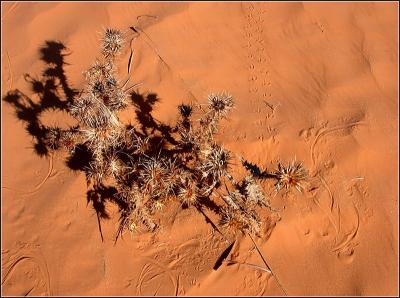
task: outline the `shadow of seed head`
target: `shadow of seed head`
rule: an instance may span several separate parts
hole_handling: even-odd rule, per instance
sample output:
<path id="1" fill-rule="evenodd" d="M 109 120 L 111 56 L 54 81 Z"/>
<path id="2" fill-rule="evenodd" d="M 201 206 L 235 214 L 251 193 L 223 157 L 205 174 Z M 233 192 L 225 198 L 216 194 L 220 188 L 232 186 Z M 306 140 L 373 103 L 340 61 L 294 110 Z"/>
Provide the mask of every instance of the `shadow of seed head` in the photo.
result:
<path id="1" fill-rule="evenodd" d="M 191 116 L 193 109 L 194 108 L 190 105 L 186 104 L 182 104 L 178 106 L 178 108 L 180 115 L 184 118 L 189 118 Z"/>
<path id="2" fill-rule="evenodd" d="M 46 146 L 50 148 L 51 149 L 55 150 L 59 148 L 61 144 L 60 139 L 61 141 L 61 129 L 57 127 L 52 127 L 54 128 L 49 128 L 45 133 L 44 141 L 45 141 Z"/>

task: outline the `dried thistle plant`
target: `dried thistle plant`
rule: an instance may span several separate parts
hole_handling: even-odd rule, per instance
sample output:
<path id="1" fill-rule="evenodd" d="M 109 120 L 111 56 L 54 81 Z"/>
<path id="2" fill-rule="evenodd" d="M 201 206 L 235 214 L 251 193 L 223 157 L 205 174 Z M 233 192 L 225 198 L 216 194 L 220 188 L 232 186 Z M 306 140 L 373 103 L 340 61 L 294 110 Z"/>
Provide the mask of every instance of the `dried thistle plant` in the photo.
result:
<path id="1" fill-rule="evenodd" d="M 104 32 L 101 41 L 101 57 L 84 73 L 86 81 L 85 87 L 69 106 L 68 111 L 77 121 L 77 125 L 65 130 L 56 127 L 48 128 L 45 139 L 46 145 L 52 150 L 67 148 L 72 154 L 77 145 L 84 145 L 91 159 L 83 168 L 89 185 L 100 186 L 107 182 L 115 188 L 114 200 L 120 202 L 121 216 L 117 236 L 126 231 L 135 232 L 144 230 L 153 231 L 158 227 L 155 215 L 165 209 L 170 198 L 175 199 L 184 207 L 207 208 L 206 203 L 214 195 L 219 193 L 221 200 L 214 201 L 220 220 L 219 225 L 229 233 L 243 232 L 252 235 L 261 235 L 262 221 L 258 214 L 259 208 L 270 207 L 268 200 L 257 180 L 267 178 L 277 179 L 276 189 L 293 187 L 299 189 L 307 174 L 301 164 L 293 163 L 286 167 L 278 163 L 278 170 L 271 174 L 253 170 L 254 165 L 242 162 L 251 173 L 238 182 L 233 177 L 233 153 L 217 142 L 215 137 L 219 131 L 222 120 L 227 119 L 234 106 L 233 97 L 226 93 L 210 94 L 205 105 L 184 104 L 178 105 L 178 115 L 173 136 L 177 141 L 168 143 L 168 147 L 155 147 L 152 134 L 141 133 L 133 127 L 121 122 L 117 113 L 127 107 L 129 96 L 118 81 L 115 60 L 122 50 L 125 43 L 122 31 L 107 28 Z"/>

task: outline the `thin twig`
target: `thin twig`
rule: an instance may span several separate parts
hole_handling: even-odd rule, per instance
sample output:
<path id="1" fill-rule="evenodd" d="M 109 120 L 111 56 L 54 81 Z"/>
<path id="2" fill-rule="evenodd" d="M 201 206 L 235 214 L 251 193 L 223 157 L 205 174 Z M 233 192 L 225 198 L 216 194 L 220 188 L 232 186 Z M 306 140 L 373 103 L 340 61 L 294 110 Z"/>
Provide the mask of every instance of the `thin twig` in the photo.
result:
<path id="1" fill-rule="evenodd" d="M 258 247 L 258 246 L 250 234 L 248 233 L 247 235 L 249 236 L 253 243 L 256 249 L 263 261 L 265 265 L 271 273 L 275 278 L 277 282 L 277 283 L 283 292 L 284 292 L 285 296 L 289 296 L 288 295 L 286 291 L 280 282 L 277 276 L 275 275 L 266 261 L 263 255 Z"/>

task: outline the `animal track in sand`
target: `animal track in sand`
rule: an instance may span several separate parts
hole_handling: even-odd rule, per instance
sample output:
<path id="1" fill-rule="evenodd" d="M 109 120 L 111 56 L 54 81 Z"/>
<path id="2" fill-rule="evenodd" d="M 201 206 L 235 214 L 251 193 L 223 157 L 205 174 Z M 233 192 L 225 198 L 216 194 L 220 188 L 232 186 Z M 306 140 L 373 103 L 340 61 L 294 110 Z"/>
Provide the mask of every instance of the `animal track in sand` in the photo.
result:
<path id="1" fill-rule="evenodd" d="M 360 224 L 360 218 L 358 209 L 353 201 L 354 212 L 350 216 L 355 225 L 354 229 L 346 234 L 345 239 L 341 242 L 337 244 L 342 228 L 342 220 L 343 215 L 341 211 L 341 203 L 335 201 L 334 195 L 325 179 L 318 170 L 317 176 L 328 193 L 330 201 L 329 206 L 329 210 L 327 211 L 319 204 L 318 200 L 314 199 L 314 202 L 324 211 L 334 228 L 336 233 L 335 236 L 333 251 L 338 253 L 338 257 L 343 255 L 348 251 L 352 249 L 354 250 L 354 240 L 358 233 Z M 315 151 L 315 147 L 321 138 L 334 132 L 351 128 L 361 125 L 365 125 L 366 123 L 361 121 L 357 121 L 325 129 L 320 129 L 317 133 L 311 145 L 310 153 L 312 164 L 315 170 L 316 164 Z M 302 130 L 298 135 L 307 139 L 310 137 L 310 129 L 308 130 Z M 336 207 L 337 215 L 337 220 L 334 219 L 334 207 Z M 335 164 L 332 160 L 331 163 Z M 345 259 L 349 261 L 349 258 Z"/>
<path id="2" fill-rule="evenodd" d="M 318 132 L 311 146 L 311 151 L 310 149 L 312 163 L 315 168 L 316 161 L 315 160 L 315 147 L 317 143 L 322 137 L 332 133 L 336 131 L 342 130 L 355 127 L 359 125 L 366 125 L 366 123 L 361 121 L 356 122 L 350 123 L 349 123 L 331 128 L 324 130 L 320 130 L 322 131 Z"/>
<path id="3" fill-rule="evenodd" d="M 8 63 L 9 73 L 9 91 L 13 90 L 12 89 L 13 81 L 13 74 L 11 64 L 11 62 L 8 51 L 7 50 L 5 51 L 6 53 Z"/>
<path id="4" fill-rule="evenodd" d="M 245 15 L 246 24 L 244 26 L 244 39 L 246 43 L 248 63 L 248 80 L 249 82 L 248 89 L 250 97 L 250 105 L 253 113 L 261 115 L 256 115 L 252 124 L 260 127 L 261 131 L 263 131 L 262 127 L 266 126 L 269 118 L 274 117 L 276 106 L 272 105 L 268 102 L 272 96 L 271 89 L 270 91 L 271 83 L 269 76 L 269 67 L 267 61 L 267 56 L 265 46 L 264 47 L 265 42 L 263 34 L 264 31 L 263 26 L 263 15 L 266 11 L 262 11 L 258 3 L 243 3 L 242 5 Z M 264 137 L 263 133 L 256 138 L 263 141 L 265 137 Z M 271 135 L 266 136 L 271 138 Z"/>
<path id="5" fill-rule="evenodd" d="M 161 289 L 164 293 L 164 295 L 178 295 L 178 280 L 174 277 L 170 271 L 166 266 L 162 266 L 158 261 L 147 258 L 150 262 L 145 263 L 142 268 L 139 275 L 137 282 L 136 291 L 137 289 L 137 295 L 151 295 L 156 296 L 160 290 L 161 285 L 163 288 Z M 162 295 L 162 293 L 158 295 Z M 170 290 L 170 292 L 167 291 Z"/>
<path id="6" fill-rule="evenodd" d="M 337 257 L 344 262 L 349 263 L 353 258 L 354 248 L 359 244 L 355 240 L 359 232 L 361 222 L 367 222 L 369 217 L 372 216 L 372 211 L 366 207 L 363 203 L 365 197 L 368 196 L 368 192 L 366 188 L 362 184 L 365 178 L 361 177 L 356 177 L 349 180 L 352 184 L 349 188 L 345 189 L 347 194 L 351 200 L 352 212 L 349 216 L 354 218 L 355 220 L 349 223 L 350 230 L 344 234 L 344 239 L 332 250 L 337 253 Z"/>
<path id="7" fill-rule="evenodd" d="M 31 244 L 19 244 L 19 247 L 13 250 L 2 251 L 2 257 L 3 261 L 2 266 L 3 275 L 2 280 L 2 284 L 3 290 L 12 290 L 12 287 L 17 286 L 20 291 L 24 291 L 24 293 L 19 293 L 16 295 L 27 295 L 33 292 L 38 292 L 47 296 L 52 295 L 51 288 L 49 271 L 45 260 L 40 251 L 40 246 Z M 26 286 L 27 280 L 32 280 L 33 285 Z"/>
<path id="8" fill-rule="evenodd" d="M 25 192 L 21 192 L 17 190 L 4 186 L 1 188 L 15 192 L 20 195 L 30 195 L 35 193 L 40 190 L 41 187 L 47 182 L 49 178 L 54 177 L 57 175 L 52 175 L 53 167 L 53 154 L 50 154 L 48 169 L 48 171 L 46 175 L 41 182 L 38 183 L 32 190 Z"/>

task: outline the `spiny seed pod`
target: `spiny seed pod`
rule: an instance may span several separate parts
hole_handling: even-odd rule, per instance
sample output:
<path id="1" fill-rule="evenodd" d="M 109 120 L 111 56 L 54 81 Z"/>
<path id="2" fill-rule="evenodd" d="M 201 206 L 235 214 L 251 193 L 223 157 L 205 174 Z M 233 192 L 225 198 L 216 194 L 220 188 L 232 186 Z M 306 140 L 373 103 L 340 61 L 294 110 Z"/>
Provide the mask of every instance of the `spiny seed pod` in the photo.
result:
<path id="1" fill-rule="evenodd" d="M 82 135 L 78 127 L 75 127 L 68 129 L 61 132 L 60 143 L 63 147 L 70 151 L 74 149 L 81 139 Z"/>
<path id="2" fill-rule="evenodd" d="M 211 147 L 203 151 L 204 157 L 204 161 L 200 168 L 203 174 L 203 178 L 210 177 L 215 181 L 220 181 L 221 177 L 227 174 L 230 166 L 231 154 L 229 151 L 224 149 L 223 147 L 216 144 L 212 144 Z"/>
<path id="3" fill-rule="evenodd" d="M 306 179 L 308 175 L 302 164 L 294 161 L 293 161 L 286 166 L 278 162 L 278 170 L 274 174 L 278 180 L 275 186 L 278 191 L 284 188 L 288 189 L 294 186 L 300 193 L 303 188 L 303 183 Z"/>
<path id="4" fill-rule="evenodd" d="M 85 73 L 85 78 L 89 85 L 91 85 L 95 83 L 93 82 L 105 80 L 103 78 L 107 78 L 112 74 L 113 70 L 113 65 L 110 63 L 106 61 L 107 62 L 101 62 L 97 60 Z"/>
<path id="5" fill-rule="evenodd" d="M 122 110 L 128 106 L 128 97 L 126 93 L 122 89 L 116 88 L 113 90 L 108 90 L 108 91 L 103 98 L 104 102 L 108 108 L 112 111 Z"/>
<path id="6" fill-rule="evenodd" d="M 229 208 L 225 208 L 223 209 L 222 210 L 222 215 L 219 224 L 226 233 L 231 234 L 235 234 L 240 231 L 243 231 L 244 226 L 239 215 L 238 211 Z"/>
<path id="7" fill-rule="evenodd" d="M 103 128 L 99 128 L 95 129 L 91 128 L 87 129 L 82 129 L 81 131 L 83 140 L 92 151 L 92 152 L 97 151 L 102 151 L 108 148 L 116 148 L 121 141 L 123 137 L 123 129 L 116 127 L 105 127 Z"/>
<path id="8" fill-rule="evenodd" d="M 116 116 L 112 114 L 110 110 L 97 98 L 95 94 L 91 93 L 86 93 L 73 102 L 69 107 L 69 111 L 78 121 L 82 122 L 87 126 L 92 128 L 96 128 L 109 125 L 114 125 L 119 123 L 119 122 Z"/>
<path id="9" fill-rule="evenodd" d="M 180 147 L 183 149 L 193 149 L 197 147 L 199 147 L 197 143 L 198 141 L 191 126 L 190 125 L 186 126 L 183 122 L 179 122 L 177 126 L 177 129 L 180 136 L 180 141 L 179 139 Z"/>
<path id="10" fill-rule="evenodd" d="M 134 149 L 134 153 L 137 154 L 144 154 L 148 151 L 150 147 L 150 142 L 149 144 L 150 138 L 151 137 L 143 137 L 137 136 L 137 138 L 136 139 L 132 139 L 132 143 L 129 145 Z"/>
<path id="11" fill-rule="evenodd" d="M 228 94 L 210 94 L 208 97 L 208 107 L 211 112 L 216 116 L 219 118 L 223 118 L 226 117 L 229 112 L 234 106 L 234 101 L 232 96 Z"/>
<path id="12" fill-rule="evenodd" d="M 176 190 L 178 186 L 184 178 L 184 174 L 183 171 L 178 165 L 175 159 L 167 159 L 164 163 L 166 171 L 166 173 L 164 183 L 164 189 L 163 194 L 166 196 L 170 195 L 174 195 Z"/>
<path id="13" fill-rule="evenodd" d="M 245 198 L 247 204 L 251 205 L 268 206 L 266 198 L 261 187 L 256 182 L 252 176 L 246 176 L 242 183 L 241 187 L 240 187 L 243 194 Z"/>
<path id="14" fill-rule="evenodd" d="M 109 154 L 106 159 L 108 163 L 108 169 L 109 175 L 113 177 L 114 179 L 118 179 L 118 177 L 122 175 L 124 170 L 124 166 L 122 162 L 115 153 L 111 153 L 113 154 Z"/>
<path id="15" fill-rule="evenodd" d="M 192 206 L 197 204 L 198 203 L 199 195 L 199 190 L 195 182 L 191 180 L 188 180 L 179 188 L 177 198 L 178 196 L 179 201 L 185 206 Z"/>
<path id="16" fill-rule="evenodd" d="M 93 100 L 92 96 L 89 96 L 85 94 L 77 99 L 71 104 L 69 106 L 69 113 L 75 118 L 80 121 L 86 116 L 88 112 L 91 108 L 92 103 L 93 105 Z"/>
<path id="17" fill-rule="evenodd" d="M 164 180 L 166 176 L 166 169 L 162 161 L 154 158 L 149 158 L 151 159 L 146 159 L 141 163 L 142 169 L 140 173 L 140 177 L 143 183 L 143 187 L 150 192 L 152 197 L 158 197 L 162 192 L 164 188 L 165 182 Z"/>
<path id="18" fill-rule="evenodd" d="M 102 39 L 102 54 L 103 54 L 105 58 L 110 59 L 108 58 L 113 58 L 118 54 L 119 54 L 122 48 L 124 43 L 124 39 L 121 31 L 114 29 L 108 28 L 104 30 L 104 35 Z"/>

